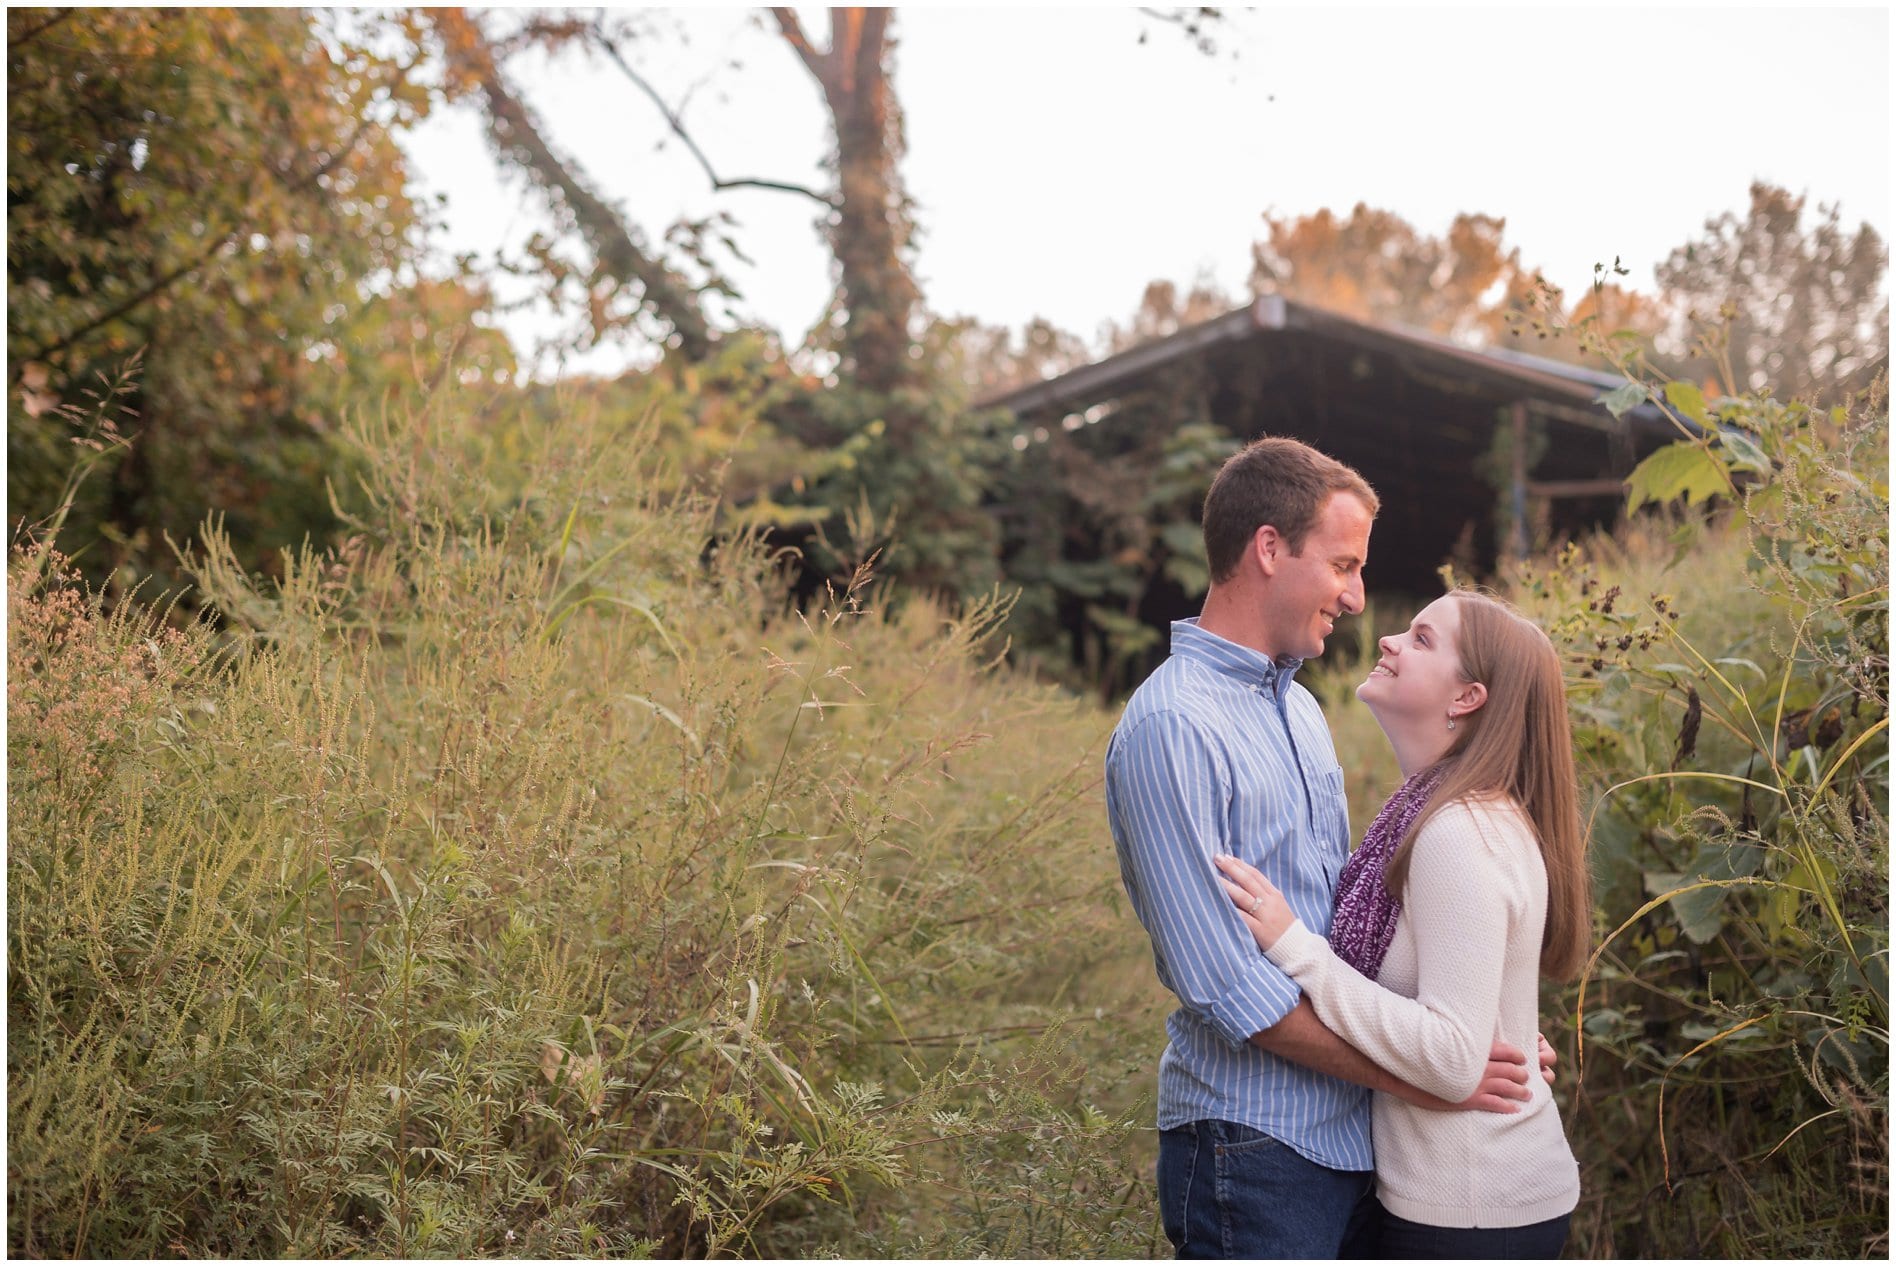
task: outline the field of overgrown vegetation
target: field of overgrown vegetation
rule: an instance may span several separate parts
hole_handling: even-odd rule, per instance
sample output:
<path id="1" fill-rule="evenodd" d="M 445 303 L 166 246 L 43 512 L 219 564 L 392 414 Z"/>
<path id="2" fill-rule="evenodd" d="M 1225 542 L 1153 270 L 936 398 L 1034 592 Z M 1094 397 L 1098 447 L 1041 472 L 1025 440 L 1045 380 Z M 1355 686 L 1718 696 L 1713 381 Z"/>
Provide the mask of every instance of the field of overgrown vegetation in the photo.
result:
<path id="1" fill-rule="evenodd" d="M 366 479 L 337 548 L 298 555 L 268 584 L 246 575 L 216 534 L 187 563 L 212 622 L 88 593 L 50 541 L 16 548 L 9 570 L 9 1250 L 28 1255 L 708 1255 L 1149 1256 L 1163 1251 L 1151 1191 L 1150 1099 L 1165 1006 L 1119 884 L 1101 807 L 1099 767 L 1113 712 L 1007 667 L 1005 596 L 955 612 L 860 575 L 801 608 L 788 600 L 788 567 L 661 462 L 650 434 L 575 410 L 527 425 L 482 418 L 453 393 L 352 436 Z M 1738 481 L 1724 511 L 1669 513 L 1522 565 L 1496 582 L 1543 620 L 1567 655 L 1598 887 L 1597 955 L 1583 983 L 1549 993 L 1545 1012 L 1586 1190 L 1571 1252 L 1580 1256 L 1878 1256 L 1887 1231 L 1887 486 L 1882 405 L 1847 418 L 1730 401 L 1725 442 L 1698 450 L 1698 475 Z M 1310 673 L 1337 730 L 1360 827 L 1394 775 L 1342 663 Z"/>
<path id="2" fill-rule="evenodd" d="M 1264 296 L 1383 330 L 1631 375 L 1599 404 L 1671 413 L 1683 438 L 1637 467 L 1620 527 L 1479 576 L 1540 618 L 1565 655 L 1598 897 L 1594 961 L 1542 1008 L 1584 1182 L 1574 1256 L 1888 1257 L 1888 308 L 1884 236 L 1831 201 L 1712 162 L 1664 178 L 1711 213 L 1640 279 L 1618 257 L 1570 300 L 1549 284 L 1497 204 L 1417 222 L 1410 188 L 1320 183 L 1343 203 L 1263 216 L 1241 295 L 1227 258 L 1191 284 L 1123 271 L 1195 237 L 1179 220 L 1093 197 L 1083 150 L 1048 144 L 1042 101 L 1139 82 L 1268 86 L 1299 37 L 1231 8 L 1101 10 L 1006 26 L 1034 74 L 996 75 L 992 118 L 908 95 L 956 25 L 881 6 L 813 10 L 16 6 L 7 9 L 7 1251 L 23 1257 L 1143 1257 L 1167 1254 L 1153 1199 L 1155 1077 L 1169 1004 L 1123 893 L 1101 801 L 1102 758 L 1117 708 L 1165 639 L 1149 614 L 1209 585 L 1195 520 L 1217 465 L 1261 425 L 1323 440 L 1327 419 L 1445 394 L 1433 417 L 1479 429 L 1485 408 L 1414 365 L 1385 376 L 1375 334 L 1343 376 L 1284 341 L 1281 369 L 1219 385 L 1232 317 Z M 1330 710 L 1359 831 L 1396 779 L 1383 739 L 1352 695 L 1372 633 L 1409 618 L 1389 598 L 1305 678 Z M 907 169 L 911 141 L 936 153 L 1027 154 L 1052 197 L 983 165 L 959 228 Z M 1726 95 L 1805 134 L 1845 137 L 1848 171 L 1877 170 L 1849 91 Z M 1063 418 L 990 402 L 1136 348 L 1144 368 Z M 1232 111 L 1183 93 L 1141 93 L 1141 130 L 1171 138 Z M 1057 255 L 1138 302 L 1053 320 L 1041 296 L 1077 297 Z M 1549 439 L 1499 422 L 1486 455 L 1452 477 L 1492 483 Z M 1770 40 L 1727 40 L 1716 69 L 1734 82 L 1775 82 L 1784 53 Z M 1847 69 L 1863 27 L 1811 18 L 1830 86 L 1888 68 Z M 1377 80 L 1385 115 L 1408 110 L 1462 35 L 1446 28 L 1412 84 Z M 1587 50 L 1602 30 L 1575 9 L 1521 45 Z M 1145 46 L 1140 71 L 1104 73 L 1075 47 Z M 796 201 L 802 236 L 768 230 L 750 195 Z M 1649 236 L 1680 206 L 1611 192 Z M 1251 400 L 1308 379 L 1314 411 Z M 1436 171 L 1424 202 L 1488 193 Z M 496 178 L 449 198 L 427 168 Z M 1606 259 L 1629 226 L 1584 216 Z M 710 144 L 707 110 L 759 150 Z M 1144 172 L 1154 155 L 1129 132 L 1117 165 Z M 1453 557 L 1492 557 L 1473 523 Z"/>

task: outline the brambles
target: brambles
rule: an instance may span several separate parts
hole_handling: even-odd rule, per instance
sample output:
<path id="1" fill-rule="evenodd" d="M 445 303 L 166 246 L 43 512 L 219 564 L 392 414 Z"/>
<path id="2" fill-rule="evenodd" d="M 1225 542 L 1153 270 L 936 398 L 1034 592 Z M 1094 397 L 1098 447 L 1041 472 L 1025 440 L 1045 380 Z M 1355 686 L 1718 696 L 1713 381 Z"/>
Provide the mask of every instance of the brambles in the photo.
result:
<path id="1" fill-rule="evenodd" d="M 1887 416 L 1880 395 L 1847 414 L 1820 413 L 1755 397 L 1704 406 L 1737 439 L 1703 454 L 1764 454 L 1735 505 L 1651 514 L 1511 569 L 1498 586 L 1546 627 L 1564 661 L 1599 910 L 1598 956 L 1581 985 L 1550 991 L 1542 1015 L 1570 1059 L 1557 1091 L 1584 1175 L 1574 1248 L 1580 1256 L 1879 1256 L 1886 1250 L 1888 1057 Z M 1340 669 L 1312 675 L 1335 731 L 1359 827 L 1398 779 L 1377 730 Z M 1692 394 L 1639 388 L 1659 400 Z"/>
<path id="2" fill-rule="evenodd" d="M 1887 416 L 1880 396 L 1861 402 L 1854 417 L 1754 397 L 1706 404 L 1675 383 L 1651 394 L 1722 428 L 1712 441 L 1680 443 L 1743 490 L 1732 508 L 1705 521 L 1688 514 L 1519 572 L 1511 581 L 1568 653 L 1577 752 L 1596 797 L 1589 824 L 1602 915 L 1601 942 L 1586 980 L 1560 997 L 1583 1055 L 1573 1132 L 1589 1171 L 1582 1244 L 1591 1252 L 1737 1256 L 1874 1256 L 1886 1248 L 1888 1043 Z M 1627 1128 L 1653 1132 L 1653 1150 L 1627 1149 Z M 1600 571 L 1620 582 L 1599 594 Z"/>

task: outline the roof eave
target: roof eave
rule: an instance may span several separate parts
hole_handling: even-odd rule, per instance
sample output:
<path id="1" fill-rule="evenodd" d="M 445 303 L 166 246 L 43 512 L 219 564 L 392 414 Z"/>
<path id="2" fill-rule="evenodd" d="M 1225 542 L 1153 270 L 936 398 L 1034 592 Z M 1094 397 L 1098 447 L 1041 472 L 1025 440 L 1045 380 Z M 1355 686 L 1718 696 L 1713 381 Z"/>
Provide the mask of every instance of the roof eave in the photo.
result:
<path id="1" fill-rule="evenodd" d="M 1600 424 L 1612 426 L 1597 398 L 1620 381 L 1608 374 L 1510 350 L 1469 348 L 1431 333 L 1394 324 L 1365 322 L 1268 294 L 1239 309 L 1043 381 L 1016 388 L 976 401 L 976 409 L 1009 409 L 1019 416 L 1052 407 L 1088 405 L 1115 393 L 1148 372 L 1213 346 L 1264 332 L 1299 330 L 1372 349 L 1398 353 L 1415 351 L 1452 360 L 1500 385 L 1512 386 L 1541 399 L 1564 415 L 1601 413 Z M 1643 404 L 1624 415 L 1647 429 L 1670 424 L 1656 408 Z"/>

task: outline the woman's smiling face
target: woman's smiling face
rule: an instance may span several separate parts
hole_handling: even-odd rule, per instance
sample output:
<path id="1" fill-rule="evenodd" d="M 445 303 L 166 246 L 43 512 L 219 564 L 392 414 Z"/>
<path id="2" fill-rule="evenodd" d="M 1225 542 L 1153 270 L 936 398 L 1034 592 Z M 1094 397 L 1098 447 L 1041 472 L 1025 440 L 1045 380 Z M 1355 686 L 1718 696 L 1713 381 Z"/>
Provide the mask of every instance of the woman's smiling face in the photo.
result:
<path id="1" fill-rule="evenodd" d="M 1419 733 L 1429 730 L 1446 732 L 1448 718 L 1468 686 L 1456 646 L 1460 627 L 1459 603 L 1446 596 L 1431 603 L 1417 614 L 1406 632 L 1378 640 L 1382 656 L 1356 692 L 1392 739 L 1400 731 Z"/>

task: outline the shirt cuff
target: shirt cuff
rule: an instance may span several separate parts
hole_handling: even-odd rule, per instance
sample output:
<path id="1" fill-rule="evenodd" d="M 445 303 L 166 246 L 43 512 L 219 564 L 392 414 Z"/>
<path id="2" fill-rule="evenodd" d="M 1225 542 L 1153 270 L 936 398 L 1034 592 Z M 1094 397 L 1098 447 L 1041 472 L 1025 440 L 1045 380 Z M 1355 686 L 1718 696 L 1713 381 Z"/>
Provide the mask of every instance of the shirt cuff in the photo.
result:
<path id="1" fill-rule="evenodd" d="M 1301 997 L 1298 986 L 1260 954 L 1252 962 L 1244 977 L 1212 1004 L 1205 1018 L 1210 1027 L 1234 1047 L 1244 1047 L 1253 1035 L 1274 1026 L 1293 1010 Z"/>
<path id="2" fill-rule="evenodd" d="M 1289 928 L 1279 936 L 1266 953 L 1271 962 L 1293 978 L 1316 967 L 1323 954 L 1329 950 L 1327 941 L 1303 924 L 1300 919 L 1294 919 Z"/>

